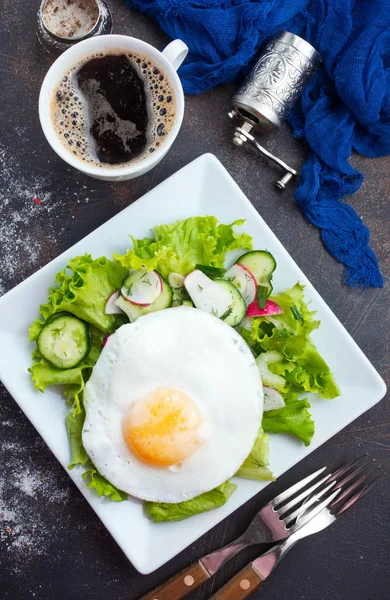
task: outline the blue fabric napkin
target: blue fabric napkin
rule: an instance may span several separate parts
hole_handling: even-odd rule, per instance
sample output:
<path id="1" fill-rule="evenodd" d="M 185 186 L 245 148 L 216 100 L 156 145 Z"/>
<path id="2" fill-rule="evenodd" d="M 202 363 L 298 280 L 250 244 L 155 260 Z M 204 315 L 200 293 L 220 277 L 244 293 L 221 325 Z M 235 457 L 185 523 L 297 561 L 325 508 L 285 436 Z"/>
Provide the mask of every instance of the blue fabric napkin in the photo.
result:
<path id="1" fill-rule="evenodd" d="M 303 167 L 295 198 L 306 218 L 320 229 L 323 242 L 331 254 L 346 266 L 345 281 L 351 285 L 383 287 L 383 280 L 375 254 L 369 246 L 369 231 L 351 205 L 342 201 L 343 197 L 359 189 L 364 177 L 350 165 L 348 160 L 353 150 L 367 157 L 377 157 L 390 153 L 390 0 L 127 0 L 127 4 L 149 14 L 171 38 L 182 38 L 189 47 L 189 55 L 179 72 L 185 92 L 195 94 L 207 90 L 220 83 L 232 81 L 241 73 L 249 68 L 262 44 L 280 30 L 292 31 L 310 42 L 321 54 L 324 63 L 310 83 L 289 118 L 295 136 L 305 138 L 309 145 L 309 156 Z"/>

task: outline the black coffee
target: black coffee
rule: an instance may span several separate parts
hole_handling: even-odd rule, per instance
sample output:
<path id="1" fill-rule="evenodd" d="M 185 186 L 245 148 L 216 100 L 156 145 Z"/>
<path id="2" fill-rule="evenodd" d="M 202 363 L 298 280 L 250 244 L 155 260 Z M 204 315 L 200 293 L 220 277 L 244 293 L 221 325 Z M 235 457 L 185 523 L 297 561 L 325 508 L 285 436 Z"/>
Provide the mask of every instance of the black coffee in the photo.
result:
<path id="1" fill-rule="evenodd" d="M 90 132 L 95 142 L 96 154 L 101 162 L 113 164 L 124 163 L 140 155 L 144 150 L 148 142 L 148 100 L 146 95 L 144 82 L 130 62 L 127 56 L 121 55 L 110 55 L 100 58 L 96 58 L 89 61 L 81 67 L 76 76 L 77 83 L 80 90 L 87 102 L 90 122 Z"/>
<path id="2" fill-rule="evenodd" d="M 166 75 L 148 59 L 134 53 L 128 54 L 119 51 L 93 56 L 82 64 L 78 64 L 65 75 L 54 91 L 52 106 L 52 120 L 58 136 L 65 147 L 82 160 L 105 167 L 117 167 L 144 158 L 161 145 L 172 127 L 175 117 L 175 104 L 173 100 L 172 87 Z"/>

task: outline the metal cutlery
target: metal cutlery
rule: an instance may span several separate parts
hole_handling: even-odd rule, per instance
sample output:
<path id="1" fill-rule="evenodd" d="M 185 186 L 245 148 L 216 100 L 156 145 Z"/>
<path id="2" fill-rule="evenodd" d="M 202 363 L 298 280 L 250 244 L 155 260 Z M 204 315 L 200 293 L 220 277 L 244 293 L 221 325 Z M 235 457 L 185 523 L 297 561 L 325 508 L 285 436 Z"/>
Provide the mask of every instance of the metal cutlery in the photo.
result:
<path id="1" fill-rule="evenodd" d="M 256 544 L 271 543 L 289 538 L 319 514 L 336 496 L 340 491 L 339 487 L 357 475 L 365 465 L 359 465 L 359 458 L 321 477 L 327 467 L 322 468 L 308 476 L 277 496 L 262 508 L 254 518 L 245 532 L 235 540 L 222 548 L 203 557 L 190 565 L 143 597 L 141 600 L 180 600 L 211 577 L 231 558 L 243 549 Z"/>
<path id="2" fill-rule="evenodd" d="M 358 501 L 377 481 L 382 475 L 373 476 L 373 472 L 378 469 L 372 469 L 354 481 L 357 475 L 366 467 L 368 462 L 352 472 L 341 481 L 337 483 L 337 489 L 332 494 L 339 492 L 332 500 L 318 515 L 301 527 L 286 540 L 276 545 L 243 568 L 240 572 L 212 596 L 209 600 L 243 600 L 260 587 L 290 549 L 301 539 L 324 529 L 336 521 L 341 515 Z"/>

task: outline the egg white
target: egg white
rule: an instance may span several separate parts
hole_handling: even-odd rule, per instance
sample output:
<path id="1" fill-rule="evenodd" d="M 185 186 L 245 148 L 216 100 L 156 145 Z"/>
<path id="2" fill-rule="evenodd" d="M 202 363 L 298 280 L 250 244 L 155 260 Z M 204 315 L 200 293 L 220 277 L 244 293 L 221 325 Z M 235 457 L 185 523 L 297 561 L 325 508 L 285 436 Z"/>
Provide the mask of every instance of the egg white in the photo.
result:
<path id="1" fill-rule="evenodd" d="M 123 326 L 109 338 L 85 388 L 84 397 L 86 416 L 82 434 L 84 447 L 98 470 L 115 486 L 133 496 L 145 500 L 174 503 L 190 499 L 219 485 L 234 475 L 250 452 L 260 427 L 263 409 L 263 396 L 261 380 L 251 351 L 241 336 L 224 322 L 204 312 L 188 307 L 176 307 L 147 315 L 130 324 Z M 161 387 L 176 388 L 188 394 L 197 403 L 203 416 L 202 442 L 197 451 L 178 468 L 161 468 L 148 465 L 137 458 L 128 448 L 123 435 L 123 420 L 132 403 Z"/>

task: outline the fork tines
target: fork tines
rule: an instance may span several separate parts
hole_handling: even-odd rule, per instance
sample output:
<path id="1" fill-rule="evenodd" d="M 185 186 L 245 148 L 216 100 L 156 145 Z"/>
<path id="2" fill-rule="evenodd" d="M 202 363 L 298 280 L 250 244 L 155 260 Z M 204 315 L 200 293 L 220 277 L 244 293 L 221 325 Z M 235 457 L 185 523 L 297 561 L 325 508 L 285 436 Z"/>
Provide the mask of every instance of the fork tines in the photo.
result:
<path id="1" fill-rule="evenodd" d="M 326 469 L 326 466 L 305 478 L 274 498 L 272 502 L 273 507 L 284 521 L 286 526 L 295 529 L 298 524 L 292 525 L 299 517 L 299 527 L 310 520 L 327 505 L 332 514 L 339 515 L 348 508 L 370 489 L 381 476 L 376 467 L 367 470 L 368 466 L 373 464 L 365 455 L 344 465 L 332 473 L 327 474 L 320 478 Z"/>
<path id="2" fill-rule="evenodd" d="M 329 504 L 329 511 L 337 517 L 349 508 L 375 485 L 380 478 L 384 476 L 384 473 L 380 471 L 378 466 L 373 467 L 367 471 L 357 479 L 353 481 L 360 472 L 366 467 L 372 463 L 372 461 L 368 461 L 360 468 L 355 470 L 353 477 L 347 477 L 342 481 L 337 483 L 337 486 L 341 493 Z M 351 481 L 350 485 L 345 485 Z"/>

